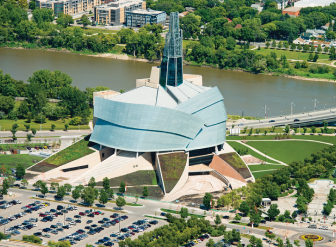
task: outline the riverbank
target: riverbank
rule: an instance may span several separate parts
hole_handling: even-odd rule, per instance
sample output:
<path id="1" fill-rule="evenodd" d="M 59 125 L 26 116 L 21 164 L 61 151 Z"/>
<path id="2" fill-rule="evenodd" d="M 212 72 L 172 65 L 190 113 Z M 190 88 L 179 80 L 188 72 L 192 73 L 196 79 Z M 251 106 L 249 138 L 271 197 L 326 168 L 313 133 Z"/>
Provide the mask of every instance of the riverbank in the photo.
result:
<path id="1" fill-rule="evenodd" d="M 162 60 L 157 60 L 151 61 L 147 59 L 143 58 L 136 58 L 122 52 L 122 46 L 115 46 L 119 48 L 117 48 L 114 53 L 95 53 L 87 51 L 82 52 L 73 51 L 62 48 L 63 49 L 48 48 L 36 46 L 35 44 L 19 43 L 12 42 L 12 43 L 5 45 L 1 44 L 0 48 L 11 49 L 22 49 L 41 50 L 57 52 L 69 53 L 73 53 L 81 55 L 93 57 L 108 58 L 119 60 L 143 62 L 148 63 L 160 63 Z M 279 76 L 298 80 L 327 82 L 336 83 L 336 80 L 330 79 L 331 74 L 317 74 L 307 73 L 306 76 L 291 75 L 277 71 L 278 72 L 267 72 L 265 71 L 258 74 L 273 76 Z M 183 61 L 185 65 L 197 67 L 213 68 L 238 72 L 244 72 L 252 74 L 257 74 L 250 71 L 239 68 L 230 68 L 226 67 L 220 69 L 218 65 L 202 64 L 202 65 L 192 62 Z M 324 65 L 332 67 L 330 64 L 322 64 Z M 296 68 L 293 72 L 295 73 Z"/>

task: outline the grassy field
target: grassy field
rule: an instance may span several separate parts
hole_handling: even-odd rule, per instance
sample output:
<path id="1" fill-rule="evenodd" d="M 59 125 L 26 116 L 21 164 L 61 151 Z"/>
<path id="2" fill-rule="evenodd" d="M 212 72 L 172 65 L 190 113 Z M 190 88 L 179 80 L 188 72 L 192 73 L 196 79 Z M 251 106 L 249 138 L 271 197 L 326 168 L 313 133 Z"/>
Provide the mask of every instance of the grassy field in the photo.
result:
<path id="1" fill-rule="evenodd" d="M 119 31 L 114 30 L 102 29 L 90 26 L 88 26 L 84 29 L 83 27 L 79 27 L 83 30 L 83 33 L 88 34 L 103 33 L 114 34 L 118 32 Z M 67 27 L 67 29 L 72 29 L 76 28 L 73 26 L 69 26 L 71 27 Z"/>
<path id="2" fill-rule="evenodd" d="M 260 178 L 264 175 L 269 174 L 275 171 L 273 170 L 269 170 L 271 171 L 256 172 L 254 172 L 252 173 L 255 178 L 256 179 Z"/>
<path id="3" fill-rule="evenodd" d="M 262 49 L 258 50 L 256 48 L 255 52 L 258 54 L 261 54 L 265 56 L 270 55 L 271 52 L 275 52 L 277 54 L 277 58 L 280 59 L 281 57 L 281 56 L 285 55 L 287 59 L 300 60 L 308 60 L 310 52 L 303 52 L 286 50 L 270 49 L 260 48 Z M 320 62 L 320 59 L 329 59 L 329 55 L 327 54 L 320 53 L 318 62 Z"/>
<path id="4" fill-rule="evenodd" d="M 4 120 L 0 120 L 1 130 L 2 131 L 10 131 L 11 128 L 12 130 L 12 126 L 15 122 L 19 126 L 17 130 L 21 131 L 26 129 L 24 125 L 28 124 L 25 119 L 18 119 L 17 121 L 13 120 L 5 119 Z M 63 121 L 61 120 L 51 121 L 53 120 L 46 120 L 46 123 L 42 124 L 42 131 L 49 130 L 51 130 L 51 124 L 52 124 L 56 125 L 55 130 L 64 130 L 64 126 L 65 124 L 70 122 L 70 118 L 63 123 Z M 40 129 L 40 123 L 35 123 L 33 120 L 30 124 L 29 122 L 31 130 L 33 128 L 37 131 L 41 130 Z M 70 125 L 69 124 L 68 131 L 69 130 L 78 130 L 78 125 L 76 126 Z M 80 125 L 80 129 L 89 129 L 89 125 Z M 31 133 L 31 132 L 32 131 L 28 132 Z"/>
<path id="5" fill-rule="evenodd" d="M 27 168 L 38 162 L 42 160 L 43 158 L 26 154 L 10 155 L 8 155 L 0 154 L 0 167 L 3 167 L 3 165 L 6 169 L 7 173 L 10 173 L 10 169 L 13 168 L 15 168 L 18 164 L 22 164 L 25 168 Z"/>
<path id="6" fill-rule="evenodd" d="M 251 141 L 246 144 L 249 145 L 264 153 L 273 158 L 289 164 L 294 161 L 302 161 L 306 158 L 311 156 L 311 154 L 316 152 L 329 146 L 330 145 L 313 142 L 299 141 L 260 141 L 262 142 L 255 141 Z"/>
<path id="7" fill-rule="evenodd" d="M 278 165 L 267 164 L 263 165 L 249 165 L 249 170 L 250 168 L 251 172 L 261 171 L 266 170 L 279 169 L 285 166 L 283 165 Z"/>
<path id="8" fill-rule="evenodd" d="M 89 141 L 86 141 L 84 138 L 76 143 L 62 150 L 61 151 L 45 160 L 43 163 L 46 163 L 58 166 L 65 164 L 94 152 L 93 150 L 89 149 L 88 145 Z"/>
<path id="9" fill-rule="evenodd" d="M 162 189 L 158 186 L 150 186 L 148 187 L 149 197 L 151 197 L 162 198 L 164 195 Z M 140 186 L 138 187 L 127 187 L 127 191 L 126 194 L 129 193 L 136 194 L 140 196 L 142 196 L 143 192 L 143 187 L 145 186 Z M 117 191 L 115 190 L 114 190 L 115 192 Z"/>
<path id="10" fill-rule="evenodd" d="M 143 170 L 144 171 L 139 171 L 135 172 L 122 176 L 110 179 L 110 186 L 119 186 L 121 182 L 123 182 L 127 184 L 127 186 L 146 185 L 157 185 L 157 182 L 156 175 L 155 171 L 151 171 Z M 102 186 L 102 181 L 98 182 L 97 181 L 97 186 Z"/>
<path id="11" fill-rule="evenodd" d="M 310 140 L 314 140 L 328 143 L 335 144 L 336 146 L 336 137 L 332 136 L 328 136 L 310 135 L 309 134 L 303 135 L 297 134 L 295 135 L 291 135 L 291 138 L 294 139 Z M 268 135 L 264 136 L 260 135 L 258 136 L 252 135 L 254 136 L 228 136 L 226 137 L 227 141 L 234 140 L 273 140 L 275 136 L 273 135 Z"/>
<path id="12" fill-rule="evenodd" d="M 243 150 L 241 149 L 245 150 L 248 149 L 248 153 L 246 154 L 252 155 L 254 157 L 267 162 L 268 163 L 274 163 L 276 162 L 267 158 L 265 160 L 265 156 L 262 155 L 256 152 L 240 143 L 233 141 L 229 141 L 228 144 L 233 148 L 239 150 L 237 149 Z"/>

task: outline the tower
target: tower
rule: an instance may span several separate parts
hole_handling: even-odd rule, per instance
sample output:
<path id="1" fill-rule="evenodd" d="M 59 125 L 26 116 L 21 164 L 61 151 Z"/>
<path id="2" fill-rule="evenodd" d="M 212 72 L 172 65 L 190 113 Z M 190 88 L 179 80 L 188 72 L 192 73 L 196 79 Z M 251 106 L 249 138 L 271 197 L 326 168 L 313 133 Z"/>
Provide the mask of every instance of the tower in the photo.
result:
<path id="1" fill-rule="evenodd" d="M 182 53 L 182 30 L 179 29 L 179 21 L 178 12 L 171 12 L 170 15 L 169 31 L 166 36 L 164 49 L 162 59 L 161 65 L 160 78 L 159 82 L 162 87 L 166 89 L 166 85 L 175 87 L 183 83 L 183 69 L 182 64 L 183 66 Z"/>

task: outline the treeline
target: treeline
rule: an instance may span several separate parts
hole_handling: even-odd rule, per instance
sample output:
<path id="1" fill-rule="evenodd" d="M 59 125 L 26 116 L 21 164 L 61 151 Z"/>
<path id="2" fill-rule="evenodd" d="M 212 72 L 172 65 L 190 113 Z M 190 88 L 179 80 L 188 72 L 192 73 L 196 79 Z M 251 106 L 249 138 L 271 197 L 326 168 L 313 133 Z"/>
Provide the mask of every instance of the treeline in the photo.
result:
<path id="1" fill-rule="evenodd" d="M 98 53 L 111 52 L 116 44 L 126 44 L 126 52 L 134 56 L 146 58 L 150 60 L 159 60 L 163 49 L 163 39 L 160 35 L 162 29 L 162 25 L 148 25 L 140 29 L 137 33 L 130 29 L 124 29 L 115 34 L 106 34 L 100 33 L 96 35 L 87 35 L 83 33 L 83 28 L 77 27 L 71 29 L 67 27 L 74 22 L 70 15 L 60 15 L 57 19 L 57 26 L 51 23 L 54 19 L 54 15 L 52 9 L 34 9 L 32 21 L 28 20 L 27 14 L 26 10 L 22 9 L 15 1 L 9 0 L 2 6 L 0 6 L 0 43 L 17 42 L 27 42 L 36 46 L 59 49 L 63 48 L 76 51 L 88 51 Z"/>
<path id="2" fill-rule="evenodd" d="M 90 108 L 93 104 L 93 92 L 110 89 L 106 87 L 86 88 L 85 92 L 72 85 L 72 78 L 68 75 L 59 71 L 40 70 L 35 72 L 28 79 L 29 84 L 14 79 L 8 74 L 4 74 L 0 69 L 0 119 L 8 119 L 12 120 L 19 119 L 27 119 L 27 124 L 32 121 L 45 123 L 47 118 L 50 120 L 54 120 L 72 118 L 71 124 L 75 125 L 88 123 L 90 115 Z M 25 97 L 18 107 L 15 107 L 15 97 Z M 60 100 L 57 104 L 48 104 L 48 98 Z"/>

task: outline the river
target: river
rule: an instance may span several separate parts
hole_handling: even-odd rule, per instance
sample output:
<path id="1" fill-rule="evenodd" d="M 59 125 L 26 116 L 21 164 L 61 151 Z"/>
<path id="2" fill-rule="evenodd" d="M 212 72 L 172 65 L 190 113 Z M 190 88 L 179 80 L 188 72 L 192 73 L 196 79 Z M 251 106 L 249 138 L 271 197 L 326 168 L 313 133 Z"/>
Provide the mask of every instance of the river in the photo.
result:
<path id="1" fill-rule="evenodd" d="M 277 116 L 290 114 L 290 102 L 294 102 L 293 113 L 299 113 L 304 111 L 312 111 L 314 106 L 313 101 L 316 98 L 318 102 L 317 109 L 330 108 L 336 106 L 336 83 L 326 82 L 300 80 L 283 77 L 264 75 L 256 75 L 248 73 L 202 67 L 184 66 L 184 73 L 189 74 L 199 74 L 203 76 L 203 86 L 217 86 L 223 94 L 226 108 L 229 114 L 262 117 L 265 115 L 264 105 L 267 105 L 267 114 L 270 116 Z M 87 87 L 106 86 L 113 90 L 119 91 L 120 89 L 129 90 L 135 87 L 135 80 L 138 78 L 148 78 L 150 74 L 151 68 L 154 64 L 144 62 L 119 60 L 109 58 L 93 57 L 71 53 L 36 50 L 12 49 L 0 49 L 0 68 L 5 73 L 9 73 L 14 79 L 26 81 L 32 75 L 34 71 L 42 69 L 55 70 L 59 70 L 70 75 L 73 79 L 73 84 L 83 90 Z"/>

